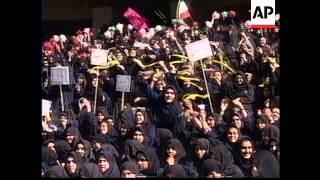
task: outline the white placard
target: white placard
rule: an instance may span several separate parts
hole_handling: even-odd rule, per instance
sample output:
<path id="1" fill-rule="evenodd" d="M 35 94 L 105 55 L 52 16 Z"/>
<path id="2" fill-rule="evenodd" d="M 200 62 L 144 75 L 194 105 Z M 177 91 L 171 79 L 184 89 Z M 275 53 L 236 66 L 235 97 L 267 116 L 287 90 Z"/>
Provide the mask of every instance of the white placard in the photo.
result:
<path id="1" fill-rule="evenodd" d="M 131 78 L 131 76 L 123 75 L 117 75 L 116 87 L 116 91 L 129 92 L 130 92 Z"/>
<path id="2" fill-rule="evenodd" d="M 46 116 L 50 114 L 50 110 L 52 102 L 48 100 L 42 99 L 42 116 Z"/>
<path id="3" fill-rule="evenodd" d="M 60 66 L 58 67 L 52 67 L 51 70 L 51 85 L 68 85 L 70 84 L 69 71 L 69 67 L 67 66 Z"/>
<path id="4" fill-rule="evenodd" d="M 91 65 L 98 65 L 105 66 L 107 62 L 107 59 L 109 51 L 108 50 L 98 49 L 91 49 Z"/>
<path id="5" fill-rule="evenodd" d="M 136 47 L 140 49 L 146 49 L 144 48 L 148 47 L 149 44 L 145 43 L 140 43 L 142 42 L 135 41 L 133 45 L 133 47 Z"/>
<path id="6" fill-rule="evenodd" d="M 212 50 L 208 38 L 207 38 L 200 40 L 186 45 L 185 47 L 187 54 L 189 58 L 192 63 L 201 59 L 207 58 L 213 56 Z"/>

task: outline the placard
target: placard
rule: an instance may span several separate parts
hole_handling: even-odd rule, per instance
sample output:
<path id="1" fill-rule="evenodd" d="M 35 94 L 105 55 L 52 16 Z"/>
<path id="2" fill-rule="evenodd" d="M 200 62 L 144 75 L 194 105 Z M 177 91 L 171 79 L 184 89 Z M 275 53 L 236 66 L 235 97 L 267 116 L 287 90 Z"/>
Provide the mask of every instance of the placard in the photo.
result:
<path id="1" fill-rule="evenodd" d="M 67 66 L 61 66 L 57 67 L 52 67 L 50 71 L 51 71 L 51 85 L 68 85 L 70 84 L 69 71 L 69 67 Z"/>
<path id="2" fill-rule="evenodd" d="M 131 76 L 123 75 L 117 75 L 116 87 L 116 91 L 129 92 L 130 92 L 131 78 Z"/>
<path id="3" fill-rule="evenodd" d="M 186 45 L 185 47 L 187 54 L 189 58 L 192 63 L 201 59 L 207 58 L 213 56 L 212 50 L 208 38 L 207 38 L 200 40 Z"/>

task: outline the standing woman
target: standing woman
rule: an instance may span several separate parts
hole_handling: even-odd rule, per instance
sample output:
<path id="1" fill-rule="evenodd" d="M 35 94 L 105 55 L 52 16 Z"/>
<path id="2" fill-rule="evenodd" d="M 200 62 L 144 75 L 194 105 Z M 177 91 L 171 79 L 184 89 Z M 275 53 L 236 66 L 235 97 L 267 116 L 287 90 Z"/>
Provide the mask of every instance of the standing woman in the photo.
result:
<path id="1" fill-rule="evenodd" d="M 155 146 L 156 133 L 156 129 L 154 124 L 151 122 L 147 112 L 139 109 L 138 108 L 135 114 L 135 126 L 137 127 L 141 127 L 146 133 L 147 138 L 148 136 L 148 144 L 151 146 Z"/>
<path id="2" fill-rule="evenodd" d="M 254 153 L 255 149 L 254 144 L 251 138 L 249 137 L 243 136 L 238 142 L 238 147 L 236 156 L 235 160 L 235 164 L 238 165 L 246 177 L 250 177 L 252 176 L 251 173 L 253 165 Z"/>
<path id="3" fill-rule="evenodd" d="M 84 96 L 84 93 L 87 86 L 87 81 L 85 75 L 81 73 L 77 73 L 75 76 L 75 82 L 76 80 L 75 87 L 75 101 L 73 102 L 78 102 L 79 99 Z"/>
<path id="4" fill-rule="evenodd" d="M 255 139 L 254 139 L 257 145 L 262 148 L 266 145 L 268 145 L 271 138 L 275 138 L 280 139 L 280 132 L 279 128 L 271 123 L 269 119 L 266 115 L 263 114 L 257 117 L 256 122 L 257 130 L 255 135 L 256 135 Z"/>

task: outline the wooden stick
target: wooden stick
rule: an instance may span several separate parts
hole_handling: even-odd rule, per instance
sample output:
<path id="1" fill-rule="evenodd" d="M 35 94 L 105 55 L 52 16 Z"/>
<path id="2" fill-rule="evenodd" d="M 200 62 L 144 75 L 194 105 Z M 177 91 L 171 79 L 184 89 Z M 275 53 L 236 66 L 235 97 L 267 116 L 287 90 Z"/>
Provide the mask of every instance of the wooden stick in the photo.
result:
<path id="1" fill-rule="evenodd" d="M 207 81 L 203 67 L 203 63 L 201 58 L 200 63 L 201 63 L 201 67 L 203 74 L 204 79 L 206 88 L 209 101 L 210 107 L 211 112 L 214 113 L 211 100 L 209 89 L 207 83 Z"/>
<path id="2" fill-rule="evenodd" d="M 62 85 L 59 85 L 60 91 L 61 101 L 62 111 L 64 111 L 64 101 L 63 96 Z"/>
<path id="3" fill-rule="evenodd" d="M 98 90 L 99 80 L 97 76 L 97 85 L 95 89 L 95 97 L 93 110 L 94 114 L 96 111 L 97 97 L 97 92 Z"/>
<path id="4" fill-rule="evenodd" d="M 124 108 L 124 100 L 125 96 L 124 98 L 125 93 L 126 92 L 122 91 L 122 95 L 121 106 L 121 112 Z"/>

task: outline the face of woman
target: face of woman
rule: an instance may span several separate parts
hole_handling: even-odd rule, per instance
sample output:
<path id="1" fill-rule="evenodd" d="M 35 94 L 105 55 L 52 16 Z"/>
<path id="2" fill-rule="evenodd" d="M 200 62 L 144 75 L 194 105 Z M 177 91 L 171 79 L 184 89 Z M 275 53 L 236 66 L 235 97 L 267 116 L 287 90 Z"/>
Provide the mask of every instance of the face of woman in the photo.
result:
<path id="1" fill-rule="evenodd" d="M 107 134 L 109 130 L 108 128 L 108 124 L 105 122 L 104 122 L 99 125 L 100 131 L 102 134 Z"/>
<path id="2" fill-rule="evenodd" d="M 262 121 L 258 121 L 257 123 L 257 127 L 259 130 L 263 130 L 266 126 L 266 124 Z"/>
<path id="3" fill-rule="evenodd" d="M 239 133 L 237 129 L 235 128 L 229 128 L 227 135 L 227 138 L 229 142 L 234 143 L 239 139 Z"/>
<path id="4" fill-rule="evenodd" d="M 164 98 L 167 103 L 169 103 L 173 102 L 175 98 L 175 94 L 174 90 L 170 89 L 167 89 L 165 93 L 164 94 Z"/>
<path id="5" fill-rule="evenodd" d="M 266 45 L 266 40 L 263 36 L 261 39 L 260 37 L 259 44 L 259 45 L 263 47 L 264 46 Z"/>
<path id="6" fill-rule="evenodd" d="M 132 57 L 136 57 L 136 53 L 137 55 L 136 50 L 130 50 L 129 56 Z"/>
<path id="7" fill-rule="evenodd" d="M 77 166 L 75 159 L 72 157 L 68 157 L 66 163 L 66 170 L 71 173 L 75 173 Z"/>
<path id="8" fill-rule="evenodd" d="M 192 109 L 192 104 L 191 100 L 187 99 L 184 99 L 183 102 L 184 107 L 186 107 L 188 109 Z"/>
<path id="9" fill-rule="evenodd" d="M 135 131 L 133 135 L 133 139 L 137 140 L 138 142 L 143 143 L 144 139 L 144 137 L 141 131 Z"/>
<path id="10" fill-rule="evenodd" d="M 138 124 L 142 124 L 144 121 L 144 114 L 143 116 L 142 112 L 137 112 L 136 115 L 136 123 Z"/>
<path id="11" fill-rule="evenodd" d="M 214 72 L 213 77 L 215 79 L 219 82 L 221 82 L 222 78 L 221 72 Z"/>
<path id="12" fill-rule="evenodd" d="M 83 158 L 85 154 L 85 146 L 82 144 L 77 144 L 76 151 L 77 153 L 78 151 Z"/>
<path id="13" fill-rule="evenodd" d="M 244 79 L 243 78 L 241 75 L 237 75 L 235 78 L 236 83 L 240 85 L 243 84 Z"/>
<path id="14" fill-rule="evenodd" d="M 93 87 L 97 87 L 98 83 L 98 79 L 97 78 L 93 78 L 91 84 L 92 82 L 92 85 Z"/>
<path id="15" fill-rule="evenodd" d="M 177 155 L 177 151 L 174 149 L 170 147 L 166 149 L 166 152 L 169 156 L 174 157 Z"/>
<path id="16" fill-rule="evenodd" d="M 123 60 L 123 55 L 121 53 L 117 53 L 116 57 L 119 61 Z"/>
<path id="17" fill-rule="evenodd" d="M 212 128 L 215 126 L 215 121 L 214 117 L 210 116 L 209 115 L 206 119 L 208 125 Z"/>
<path id="18" fill-rule="evenodd" d="M 98 164 L 101 171 L 101 172 L 105 172 L 108 168 L 109 170 L 110 165 L 108 161 L 104 156 L 100 156 L 98 160 Z"/>
<path id="19" fill-rule="evenodd" d="M 236 126 L 239 130 L 240 129 L 242 125 L 242 123 L 241 119 L 237 116 L 233 116 L 232 119 L 232 125 Z"/>
<path id="20" fill-rule="evenodd" d="M 252 157 L 253 151 L 253 146 L 251 142 L 247 140 L 245 140 L 241 143 L 241 147 L 240 152 L 242 157 L 246 159 L 250 159 L 251 155 Z"/>
<path id="21" fill-rule="evenodd" d="M 97 113 L 97 115 L 96 115 L 99 123 L 101 121 L 105 118 L 104 117 L 103 113 L 99 113 L 101 112 Z"/>
<path id="22" fill-rule="evenodd" d="M 206 153 L 207 153 L 207 150 L 201 147 L 197 146 L 196 145 L 195 152 L 196 155 L 199 159 L 203 159 L 204 158 Z"/>
<path id="23" fill-rule="evenodd" d="M 76 80 L 76 83 L 81 84 L 79 85 L 83 84 L 84 80 L 82 77 L 78 77 Z"/>
<path id="24" fill-rule="evenodd" d="M 60 122 L 65 128 L 67 126 L 68 120 L 66 116 L 61 116 L 60 118 Z"/>

